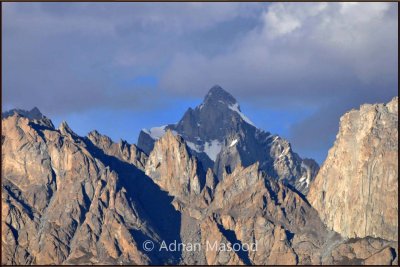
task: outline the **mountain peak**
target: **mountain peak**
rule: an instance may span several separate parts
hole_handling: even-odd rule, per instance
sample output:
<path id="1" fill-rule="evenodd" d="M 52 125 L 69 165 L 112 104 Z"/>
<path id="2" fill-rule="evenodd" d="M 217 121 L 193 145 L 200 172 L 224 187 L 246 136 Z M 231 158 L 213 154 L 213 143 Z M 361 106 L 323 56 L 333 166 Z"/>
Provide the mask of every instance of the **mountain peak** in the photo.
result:
<path id="1" fill-rule="evenodd" d="M 229 105 L 235 104 L 237 102 L 235 98 L 229 93 L 222 88 L 222 87 L 218 85 L 214 85 L 208 92 L 206 96 L 205 95 L 204 103 L 214 102 L 212 103 L 219 102 L 226 103 Z"/>
<path id="2" fill-rule="evenodd" d="M 214 86 L 210 88 L 209 93 L 212 92 L 216 92 L 220 91 L 227 92 L 219 85 L 218 84 L 214 85 Z"/>
<path id="3" fill-rule="evenodd" d="M 43 115 L 40 110 L 36 107 L 32 108 L 29 112 L 32 116 L 43 117 Z"/>
<path id="4" fill-rule="evenodd" d="M 60 132 L 65 135 L 77 136 L 77 135 L 70 127 L 67 123 L 66 121 L 62 121 L 62 122 L 59 127 Z"/>

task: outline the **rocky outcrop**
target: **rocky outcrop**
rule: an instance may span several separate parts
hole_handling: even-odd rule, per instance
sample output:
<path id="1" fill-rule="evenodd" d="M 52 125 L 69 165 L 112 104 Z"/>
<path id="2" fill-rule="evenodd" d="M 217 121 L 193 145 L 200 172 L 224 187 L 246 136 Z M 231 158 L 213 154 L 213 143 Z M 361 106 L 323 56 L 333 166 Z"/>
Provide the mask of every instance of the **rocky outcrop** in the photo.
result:
<path id="1" fill-rule="evenodd" d="M 145 153 L 144 153 L 133 144 L 130 144 L 123 140 L 120 140 L 119 143 L 114 143 L 108 136 L 102 135 L 95 130 L 88 134 L 88 138 L 91 142 L 96 147 L 107 155 L 118 158 L 120 160 L 134 165 L 144 171 L 145 164 L 147 157 Z"/>
<path id="2" fill-rule="evenodd" d="M 246 168 L 239 166 L 230 174 L 226 174 L 215 190 L 214 199 L 209 208 L 210 219 L 203 221 L 208 224 L 216 224 L 223 236 L 233 243 L 238 240 L 243 244 L 257 244 L 257 250 L 247 252 L 239 251 L 238 256 L 239 260 L 235 264 L 243 263 L 248 264 L 320 264 L 320 250 L 327 241 L 328 232 L 316 213 L 302 197 L 282 184 L 267 176 L 259 170 L 258 163 Z M 212 254 L 207 255 L 208 264 L 224 264 L 223 259 L 216 257 Z M 206 241 L 218 235 L 204 232 Z M 211 225 L 203 228 L 213 229 Z M 309 250 L 309 246 L 313 246 L 313 250 Z"/>
<path id="3" fill-rule="evenodd" d="M 205 176 L 201 168 L 198 167 L 198 163 L 196 158 L 191 156 L 184 141 L 181 136 L 175 136 L 169 129 L 165 135 L 156 142 L 154 148 L 150 154 L 146 164 L 146 174 L 153 179 L 156 184 L 173 196 L 183 199 L 195 195 L 199 195 L 205 183 Z"/>
<path id="4" fill-rule="evenodd" d="M 353 110 L 345 114 L 340 120 L 340 128 L 334 146 L 330 149 L 329 154 L 311 188 L 308 198 L 313 207 L 318 211 L 323 221 L 332 229 L 347 237 L 364 237 L 369 236 L 382 238 L 388 240 L 398 240 L 398 97 L 386 104 L 362 105 L 359 110 Z"/>
<path id="5" fill-rule="evenodd" d="M 376 238 L 366 237 L 368 238 L 355 238 L 347 240 L 326 253 L 327 254 L 323 261 L 323 264 L 332 265 L 332 264 L 337 265 L 398 265 L 398 250 L 390 246 L 396 246 L 396 243 Z"/>

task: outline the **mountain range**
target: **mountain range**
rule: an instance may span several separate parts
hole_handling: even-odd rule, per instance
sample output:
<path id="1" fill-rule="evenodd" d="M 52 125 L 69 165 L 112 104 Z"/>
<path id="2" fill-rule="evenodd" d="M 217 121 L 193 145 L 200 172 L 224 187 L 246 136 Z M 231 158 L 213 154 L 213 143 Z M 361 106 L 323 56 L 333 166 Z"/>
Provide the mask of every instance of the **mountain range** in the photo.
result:
<path id="1" fill-rule="evenodd" d="M 398 97 L 385 104 L 367 104 L 342 116 L 336 140 L 321 168 L 314 160 L 300 157 L 287 140 L 256 127 L 242 112 L 235 98 L 219 86 L 214 86 L 209 91 L 201 104 L 193 109 L 189 108 L 178 123 L 141 130 L 136 146 L 122 140 L 118 143 L 94 130 L 86 136 L 79 136 L 64 121 L 58 128 L 36 108 L 29 111 L 16 109 L 2 113 L 2 264 L 246 264 L 266 265 L 283 264 L 398 264 Z M 180 249 L 164 249 L 166 244 L 181 244 Z M 236 244 L 240 249 L 223 249 L 228 244 Z M 198 249 L 187 249 L 191 244 L 198 244 Z"/>

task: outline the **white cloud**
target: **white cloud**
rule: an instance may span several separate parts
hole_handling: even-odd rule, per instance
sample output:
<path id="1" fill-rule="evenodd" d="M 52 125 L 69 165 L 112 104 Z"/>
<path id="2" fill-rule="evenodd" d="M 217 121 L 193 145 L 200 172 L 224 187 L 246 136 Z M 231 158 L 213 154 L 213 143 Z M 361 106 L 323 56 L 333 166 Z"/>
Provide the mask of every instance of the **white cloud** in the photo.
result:
<path id="1" fill-rule="evenodd" d="M 267 26 L 268 27 L 265 27 L 267 35 L 268 33 L 272 37 L 284 35 L 290 33 L 301 26 L 301 21 L 290 14 L 282 14 L 278 12 L 271 11 L 265 13 L 265 22 Z"/>
<path id="2" fill-rule="evenodd" d="M 308 18 L 314 16 L 319 15 L 327 7 L 327 3 L 277 3 L 272 5 L 263 15 L 264 21 L 264 32 L 272 38 L 277 37 L 288 34 L 301 27 Z"/>

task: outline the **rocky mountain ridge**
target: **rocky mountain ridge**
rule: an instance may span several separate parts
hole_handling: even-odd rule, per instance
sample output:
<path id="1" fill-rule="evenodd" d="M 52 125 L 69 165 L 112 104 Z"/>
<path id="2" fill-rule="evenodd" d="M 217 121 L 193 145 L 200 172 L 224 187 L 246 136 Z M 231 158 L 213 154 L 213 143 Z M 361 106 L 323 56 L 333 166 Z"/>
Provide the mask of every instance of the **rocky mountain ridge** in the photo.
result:
<path id="1" fill-rule="evenodd" d="M 168 128 L 155 140 L 149 154 L 133 144 L 122 141 L 115 143 L 110 138 L 95 131 L 89 133 L 87 137 L 79 137 L 64 121 L 57 130 L 46 116 L 32 117 L 27 112 L 11 111 L 2 117 L 2 264 L 260 264 L 398 264 L 398 239 L 387 238 L 382 230 L 372 237 L 365 235 L 348 236 L 340 227 L 332 230 L 327 209 L 321 209 L 313 198 L 320 195 L 319 186 L 326 176 L 318 178 L 307 196 L 298 191 L 295 186 L 276 178 L 276 173 L 264 167 L 262 162 L 248 163 L 240 154 L 236 162 L 232 160 L 237 152 L 229 150 L 242 143 L 250 142 L 247 134 L 237 141 L 234 132 L 221 146 L 220 161 L 234 163 L 234 168 L 223 168 L 220 174 L 212 165 L 208 167 L 199 154 L 176 128 Z M 199 243 L 202 249 L 197 251 L 146 251 L 143 246 L 145 241 L 152 241 L 155 248 L 160 248 L 162 242 Z M 257 250 L 243 251 L 207 250 L 207 243 L 223 243 L 251 244 L 257 241 Z M 381 125 L 376 129 L 392 130 L 393 122 L 389 125 L 385 114 L 376 116 L 367 125 Z M 278 148 L 267 150 L 277 152 L 284 147 L 284 140 L 265 141 Z M 257 132 L 238 115 L 239 129 Z M 387 109 L 393 118 L 397 105 L 397 98 L 394 103 L 374 110 Z M 385 134 L 376 142 L 376 147 L 384 140 L 398 141 L 393 134 Z M 330 156 L 322 168 L 327 177 L 331 176 Z M 384 214 L 384 222 L 391 222 L 391 212 Z M 335 193 L 331 192 L 329 196 L 333 203 L 337 203 Z M 353 138 L 357 130 L 345 133 Z M 373 210 L 385 209 L 383 205 L 375 206 Z M 204 103 L 215 102 L 211 96 Z M 385 223 L 378 226 L 384 229 L 389 225 Z M 266 138 L 271 134 L 258 132 Z M 356 209 L 371 209 L 368 205 Z M 228 97 L 228 104 L 236 103 Z M 393 201 L 390 197 L 379 201 Z M 381 165 L 386 166 L 387 161 L 381 161 Z M 361 158 L 368 163 L 370 158 Z M 378 190 L 385 190 L 381 185 Z"/>

